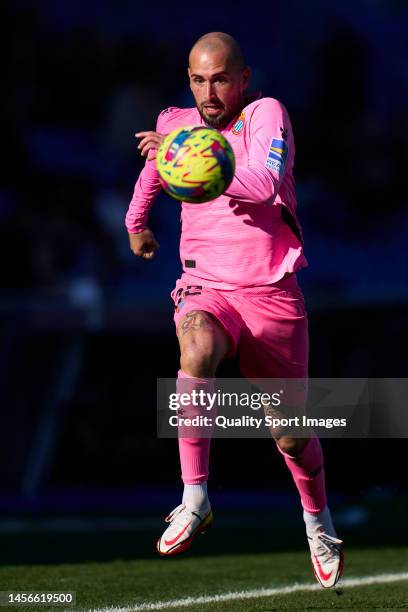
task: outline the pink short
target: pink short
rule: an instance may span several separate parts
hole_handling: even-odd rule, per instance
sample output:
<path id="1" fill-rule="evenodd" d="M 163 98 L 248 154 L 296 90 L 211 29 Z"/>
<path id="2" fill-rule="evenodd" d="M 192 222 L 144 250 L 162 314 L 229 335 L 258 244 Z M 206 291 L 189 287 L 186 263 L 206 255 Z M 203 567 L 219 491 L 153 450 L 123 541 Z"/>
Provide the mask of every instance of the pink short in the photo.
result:
<path id="1" fill-rule="evenodd" d="M 193 277 L 179 279 L 171 295 L 176 307 L 174 319 L 177 328 L 180 321 L 191 310 L 202 310 L 210 313 L 218 319 L 231 339 L 231 347 L 227 357 L 233 356 L 239 350 L 240 369 L 244 378 L 306 378 L 308 374 L 308 327 L 303 294 L 297 283 L 295 274 L 272 285 L 232 290 L 222 290 L 206 287 L 205 282 Z"/>

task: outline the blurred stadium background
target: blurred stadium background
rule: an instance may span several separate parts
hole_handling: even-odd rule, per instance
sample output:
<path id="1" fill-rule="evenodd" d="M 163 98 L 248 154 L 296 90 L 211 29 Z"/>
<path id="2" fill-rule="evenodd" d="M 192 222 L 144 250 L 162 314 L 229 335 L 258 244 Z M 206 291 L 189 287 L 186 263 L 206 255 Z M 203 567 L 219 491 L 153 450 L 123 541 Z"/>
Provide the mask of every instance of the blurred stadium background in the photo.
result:
<path id="1" fill-rule="evenodd" d="M 3 542 L 2 564 L 142 557 L 151 555 L 150 535 L 136 545 L 126 537 L 126 521 L 141 516 L 159 517 L 178 502 L 179 467 L 175 440 L 156 440 L 155 377 L 174 377 L 179 364 L 169 294 L 178 275 L 179 205 L 163 194 L 156 202 L 149 222 L 162 247 L 153 262 L 138 261 L 129 249 L 123 220 L 141 164 L 133 134 L 138 130 L 154 128 L 157 113 L 168 105 L 191 105 L 186 75 L 186 56 L 193 41 L 205 31 L 224 30 L 238 38 L 254 71 L 253 87 L 283 101 L 292 117 L 297 145 L 296 172 L 300 218 L 304 228 L 309 268 L 298 276 L 309 306 L 311 339 L 311 375 L 321 377 L 406 377 L 408 222 L 406 181 L 408 128 L 407 45 L 408 4 L 401 0 L 283 1 L 245 4 L 223 0 L 209 8 L 184 2 L 149 3 L 64 0 L 6 0 L 2 4 L 2 154 L 0 197 L 1 272 L 0 325 L 1 436 L 0 455 L 0 531 Z M 329 489 L 340 530 L 382 534 L 382 543 L 396 543 L 408 535 L 401 508 L 407 508 L 406 440 L 325 441 Z M 292 484 L 270 441 L 214 440 L 211 477 L 214 504 L 223 510 L 292 512 L 297 503 Z M 64 534 L 64 546 L 41 545 L 39 532 Z M 100 529 L 112 535 L 104 539 L 88 534 L 72 545 L 71 533 Z M 236 362 L 224 364 L 221 374 L 237 376 Z M 377 510 L 383 506 L 395 511 L 396 521 Z"/>

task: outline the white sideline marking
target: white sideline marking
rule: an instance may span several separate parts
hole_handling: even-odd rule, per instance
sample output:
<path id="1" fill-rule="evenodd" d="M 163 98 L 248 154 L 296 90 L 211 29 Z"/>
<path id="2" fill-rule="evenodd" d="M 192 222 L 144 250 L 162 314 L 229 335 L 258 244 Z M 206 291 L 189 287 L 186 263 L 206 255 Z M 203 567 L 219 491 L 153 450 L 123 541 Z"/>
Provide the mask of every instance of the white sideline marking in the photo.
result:
<path id="1" fill-rule="evenodd" d="M 123 607 L 109 607 L 97 609 L 93 609 L 92 612 L 141 612 L 177 608 L 195 605 L 195 606 L 204 604 L 246 599 L 258 598 L 289 594 L 302 591 L 323 591 L 319 584 L 302 584 L 298 583 L 286 587 L 266 588 L 262 588 L 244 591 L 230 592 L 218 595 L 193 597 L 188 597 L 180 599 L 154 602 L 155 603 L 146 603 Z M 347 578 L 339 582 L 337 587 L 351 587 L 398 582 L 408 580 L 408 572 L 404 573 L 382 574 L 357 578 Z"/>

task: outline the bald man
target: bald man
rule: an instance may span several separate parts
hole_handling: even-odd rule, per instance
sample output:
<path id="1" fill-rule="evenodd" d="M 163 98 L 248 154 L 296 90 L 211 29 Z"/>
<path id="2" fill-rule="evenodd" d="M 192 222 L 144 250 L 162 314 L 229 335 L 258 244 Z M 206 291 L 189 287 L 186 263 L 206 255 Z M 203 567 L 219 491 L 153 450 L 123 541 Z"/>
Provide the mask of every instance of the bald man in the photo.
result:
<path id="1" fill-rule="evenodd" d="M 196 106 L 192 108 L 168 108 L 159 114 L 156 130 L 138 133 L 140 152 L 147 160 L 138 179 L 126 218 L 131 248 L 137 256 L 151 260 L 159 246 L 151 230 L 146 226 L 149 209 L 161 188 L 155 162 L 155 154 L 165 135 L 179 127 L 191 125 L 209 126 L 218 130 L 228 139 L 235 153 L 236 171 L 232 182 L 224 194 L 212 201 L 200 205 L 183 203 L 180 249 L 183 273 L 172 293 L 175 306 L 175 321 L 180 348 L 180 368 L 177 381 L 177 392 L 214 391 L 214 381 L 219 363 L 239 351 L 241 373 L 246 379 L 308 378 L 308 343 L 307 320 L 302 292 L 297 284 L 296 273 L 307 264 L 303 251 L 303 240 L 296 212 L 296 200 L 293 170 L 295 149 L 291 124 L 286 110 L 280 102 L 272 98 L 247 94 L 250 72 L 238 43 L 229 34 L 214 32 L 202 36 L 194 45 L 189 56 L 188 75 Z M 313 435 L 301 438 L 277 434 L 276 442 L 299 492 L 314 571 L 321 586 L 331 587 L 339 580 L 343 566 L 342 542 L 336 536 L 327 502 L 322 451 L 319 440 Z M 207 489 L 210 437 L 184 437 L 179 435 L 179 451 L 184 492 L 181 503 L 165 518 L 169 525 L 157 542 L 157 550 L 163 556 L 177 555 L 188 549 L 197 534 L 205 532 L 211 525 L 213 518 Z"/>

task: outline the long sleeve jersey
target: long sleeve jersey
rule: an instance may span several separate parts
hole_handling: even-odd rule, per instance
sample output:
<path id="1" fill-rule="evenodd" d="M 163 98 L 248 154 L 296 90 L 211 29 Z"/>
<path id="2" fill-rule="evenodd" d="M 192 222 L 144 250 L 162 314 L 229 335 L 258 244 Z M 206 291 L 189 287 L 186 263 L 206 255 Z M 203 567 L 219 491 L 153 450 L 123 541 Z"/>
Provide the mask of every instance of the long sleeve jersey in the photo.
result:
<path id="1" fill-rule="evenodd" d="M 200 280 L 208 286 L 228 290 L 240 287 L 261 286 L 276 283 L 287 273 L 295 272 L 308 264 L 303 252 L 302 234 L 296 214 L 296 197 L 293 173 L 295 150 L 292 128 L 287 111 L 278 100 L 265 97 L 249 103 L 235 119 L 221 132 L 232 146 L 236 160 L 235 176 L 225 193 L 210 202 L 198 204 L 182 202 L 181 217 L 182 226 L 180 245 L 180 255 L 185 277 Z M 138 178 L 126 217 L 126 226 L 129 233 L 138 233 L 145 228 L 150 207 L 161 188 L 155 160 L 148 159 Z M 179 108 L 171 107 L 161 112 L 157 121 L 156 132 L 167 134 L 179 127 L 205 124 L 196 108 Z"/>

